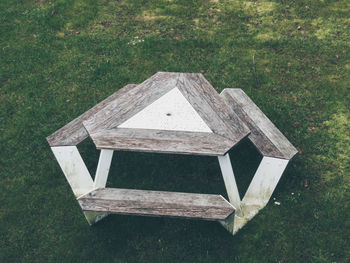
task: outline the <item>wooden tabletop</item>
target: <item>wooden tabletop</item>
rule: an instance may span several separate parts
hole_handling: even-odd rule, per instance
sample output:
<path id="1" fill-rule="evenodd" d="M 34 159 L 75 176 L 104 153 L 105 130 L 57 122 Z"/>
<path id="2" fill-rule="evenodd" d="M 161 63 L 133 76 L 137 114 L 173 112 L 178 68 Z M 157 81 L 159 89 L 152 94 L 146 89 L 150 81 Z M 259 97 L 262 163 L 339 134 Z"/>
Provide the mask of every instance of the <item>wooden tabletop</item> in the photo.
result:
<path id="1" fill-rule="evenodd" d="M 113 149 L 118 150 L 185 154 L 212 155 L 216 156 L 223 155 L 250 133 L 249 129 L 229 106 L 225 102 L 202 74 L 158 72 L 154 75 L 139 85 L 129 87 L 126 91 L 117 93 L 96 110 L 90 113 L 88 119 L 86 116 L 80 120 L 81 127 L 92 139 L 98 149 Z M 48 140 L 60 142 L 60 139 L 56 136 L 50 136 Z"/>

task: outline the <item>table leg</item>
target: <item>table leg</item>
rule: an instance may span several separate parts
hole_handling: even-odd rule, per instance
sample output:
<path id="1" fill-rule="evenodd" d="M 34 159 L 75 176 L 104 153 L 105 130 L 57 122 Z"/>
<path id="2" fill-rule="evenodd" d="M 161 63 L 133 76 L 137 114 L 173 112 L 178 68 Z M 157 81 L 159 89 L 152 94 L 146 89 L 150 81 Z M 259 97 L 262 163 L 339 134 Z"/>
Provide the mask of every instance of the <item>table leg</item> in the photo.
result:
<path id="1" fill-rule="evenodd" d="M 283 173 L 289 161 L 290 160 L 268 157 L 263 157 L 261 162 L 248 188 L 244 197 L 241 201 L 228 153 L 224 156 L 219 156 L 218 158 L 224 181 L 230 202 L 236 209 L 236 215 L 224 221 L 220 222 L 224 227 L 234 234 L 259 212 L 259 210 L 265 207 L 277 185 L 277 184 Z"/>
<path id="2" fill-rule="evenodd" d="M 93 190 L 93 182 L 89 172 L 83 160 L 80 155 L 78 150 L 76 146 L 58 146 L 56 147 L 51 147 L 52 150 L 66 178 L 74 194 L 77 198 Z"/>
<path id="3" fill-rule="evenodd" d="M 289 161 L 290 160 L 268 157 L 263 157 L 263 158 L 249 186 L 244 197 L 242 202 L 246 205 L 254 205 L 258 206 L 263 207 L 267 204 L 271 196 Z"/>
<path id="4" fill-rule="evenodd" d="M 97 168 L 94 183 L 94 189 L 100 188 L 104 188 L 106 185 L 107 180 L 110 167 L 113 155 L 113 150 L 106 149 L 102 149 L 101 151 Z"/>
<path id="5" fill-rule="evenodd" d="M 94 189 L 94 183 L 90 174 L 76 146 L 56 146 L 51 148 L 66 178 L 76 198 L 77 198 L 88 193 Z M 98 185 L 102 185 L 105 184 L 108 175 L 109 165 L 107 170 L 106 167 L 106 162 L 107 164 L 110 156 L 110 160 L 113 153 L 102 153 L 101 155 L 103 159 L 99 161 L 100 170 L 98 167 L 98 174 L 97 179 Z M 103 218 L 108 215 L 107 213 L 91 212 L 84 212 L 85 217 L 89 224 L 91 225 L 95 223 Z"/>
<path id="6" fill-rule="evenodd" d="M 230 158 L 228 152 L 226 155 L 222 156 L 218 156 L 218 158 L 225 185 L 229 199 L 230 203 L 235 207 L 237 216 L 242 216 L 241 201 L 238 190 L 231 163 Z"/>

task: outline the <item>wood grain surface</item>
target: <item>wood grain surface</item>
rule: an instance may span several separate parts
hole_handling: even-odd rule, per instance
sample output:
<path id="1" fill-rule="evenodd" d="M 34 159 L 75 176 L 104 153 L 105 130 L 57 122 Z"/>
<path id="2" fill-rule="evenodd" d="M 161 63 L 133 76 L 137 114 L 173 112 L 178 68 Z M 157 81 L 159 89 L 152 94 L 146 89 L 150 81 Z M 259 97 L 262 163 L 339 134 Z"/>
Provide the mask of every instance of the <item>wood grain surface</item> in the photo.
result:
<path id="1" fill-rule="evenodd" d="M 211 85 L 204 77 L 202 74 L 188 73 L 181 73 L 180 75 L 179 88 L 180 90 L 198 113 L 205 121 L 210 128 L 217 134 L 225 137 L 231 140 L 234 146 L 251 132 L 245 124 L 236 114 L 231 108 L 227 106 L 225 102 Z"/>
<path id="2" fill-rule="evenodd" d="M 159 72 L 128 92 L 110 102 L 102 109 L 87 120 L 82 123 L 98 148 L 168 153 L 213 155 L 222 155 L 235 145 L 250 133 L 249 129 L 239 118 L 234 111 L 230 108 L 209 83 L 201 74 L 183 73 Z M 199 132 L 192 132 L 146 129 L 127 129 L 121 130 L 118 126 L 176 87 L 177 87 L 194 109 L 215 134 L 211 135 Z"/>
<path id="3" fill-rule="evenodd" d="M 109 188 L 101 188 L 79 198 L 78 201 L 81 207 L 84 211 L 107 212 L 117 214 L 153 216 L 162 216 L 186 218 L 195 218 L 207 220 L 224 220 L 234 212 L 234 207 L 220 195 L 208 194 L 201 194 L 185 193 L 157 191 Z"/>
<path id="4" fill-rule="evenodd" d="M 111 149 L 129 151 L 156 152 L 161 153 L 191 154 L 194 155 L 222 156 L 232 148 L 232 142 L 226 138 L 213 133 L 193 132 L 156 130 L 146 129 L 139 129 L 117 128 L 90 134 L 90 136 L 98 149 Z"/>
<path id="5" fill-rule="evenodd" d="M 158 99 L 176 86 L 177 80 L 177 75 L 174 73 L 169 73 L 159 72 L 137 86 L 129 92 L 122 95 L 112 101 L 89 119 L 84 122 L 85 127 L 89 133 L 93 133 L 99 130 L 105 130 L 116 127 Z"/>
<path id="6" fill-rule="evenodd" d="M 244 121 L 251 131 L 251 133 L 248 137 L 251 141 L 261 153 L 264 156 L 286 159 L 290 159 L 297 153 L 296 149 L 289 141 L 267 117 L 247 95 L 240 89 L 225 89 L 221 94 L 233 111 Z"/>
<path id="7" fill-rule="evenodd" d="M 82 124 L 83 121 L 88 119 L 107 105 L 114 100 L 122 95 L 127 93 L 138 85 L 134 84 L 129 84 L 124 87 L 116 92 L 81 115 L 46 138 L 48 142 L 51 147 L 58 146 L 75 146 L 88 137 L 88 133 Z"/>

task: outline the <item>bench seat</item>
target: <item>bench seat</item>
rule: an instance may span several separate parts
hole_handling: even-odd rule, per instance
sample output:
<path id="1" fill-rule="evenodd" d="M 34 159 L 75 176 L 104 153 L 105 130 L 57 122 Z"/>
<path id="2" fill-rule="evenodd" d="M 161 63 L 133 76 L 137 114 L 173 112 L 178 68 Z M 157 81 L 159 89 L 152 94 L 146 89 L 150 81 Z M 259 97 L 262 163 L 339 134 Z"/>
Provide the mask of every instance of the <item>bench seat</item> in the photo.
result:
<path id="1" fill-rule="evenodd" d="M 222 91 L 220 95 L 225 100 L 227 104 L 240 118 L 250 129 L 251 133 L 248 137 L 249 139 L 263 156 L 290 160 L 298 151 L 257 106 L 247 95 L 242 89 L 237 89 L 229 88 Z"/>
<path id="2" fill-rule="evenodd" d="M 152 216 L 163 216 L 183 218 L 193 218 L 216 221 L 219 220 L 224 220 L 236 211 L 233 206 L 220 195 L 206 194 L 181 193 L 177 192 L 153 191 L 128 189 L 108 188 L 99 188 L 79 198 L 78 201 L 83 211 L 106 212 L 116 214 Z"/>

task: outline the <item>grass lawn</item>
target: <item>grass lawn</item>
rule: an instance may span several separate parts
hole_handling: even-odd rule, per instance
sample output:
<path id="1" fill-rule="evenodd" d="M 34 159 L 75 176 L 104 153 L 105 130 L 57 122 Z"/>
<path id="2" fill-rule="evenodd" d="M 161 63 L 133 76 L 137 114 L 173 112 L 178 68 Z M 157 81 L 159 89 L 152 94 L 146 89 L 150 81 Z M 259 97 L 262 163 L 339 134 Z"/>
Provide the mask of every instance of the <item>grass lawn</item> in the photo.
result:
<path id="1" fill-rule="evenodd" d="M 1 0 L 0 8 L 0 262 L 318 262 L 350 262 L 350 2 L 346 0 L 243 1 L 141 0 L 98 1 L 88 0 Z M 299 153 L 288 166 L 269 204 L 259 214 L 233 237 L 216 222 L 111 215 L 94 226 L 89 227 L 45 139 L 50 134 L 126 84 L 141 82 L 158 71 L 201 72 L 219 92 L 225 88 L 242 88 L 298 149 Z M 226 195 L 217 160 L 213 157 L 199 157 L 137 153 L 115 152 L 108 186 L 201 193 L 218 193 Z M 245 190 L 261 158 L 249 142 L 244 142 L 232 152 L 234 171 L 239 175 L 241 195 Z M 96 168 L 98 153 L 91 142 L 87 141 L 78 146 L 92 173 Z M 256 63 L 256 74 L 254 74 L 253 55 Z M 274 199 L 282 204 L 275 206 Z"/>

